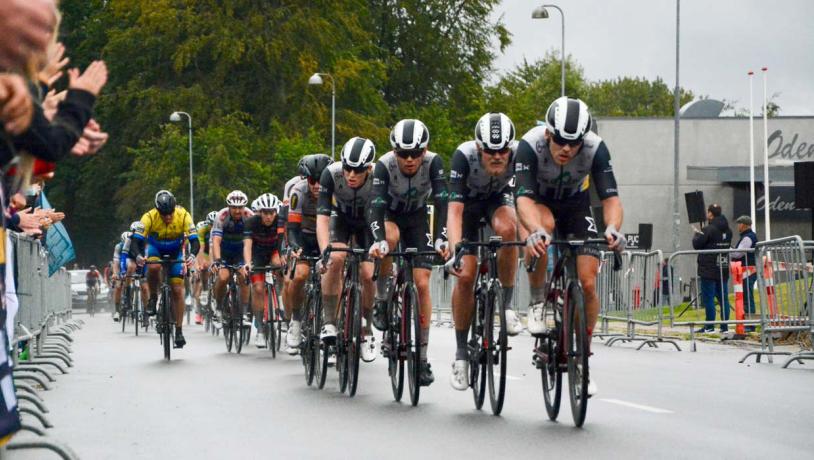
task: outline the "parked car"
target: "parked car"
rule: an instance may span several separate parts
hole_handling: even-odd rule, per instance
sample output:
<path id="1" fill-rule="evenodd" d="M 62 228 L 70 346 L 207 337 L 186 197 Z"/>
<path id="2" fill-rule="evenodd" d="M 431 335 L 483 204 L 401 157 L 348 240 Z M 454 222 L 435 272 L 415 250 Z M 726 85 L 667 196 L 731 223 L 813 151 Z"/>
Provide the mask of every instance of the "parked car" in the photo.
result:
<path id="1" fill-rule="evenodd" d="M 87 291 L 86 276 L 89 270 L 85 269 L 80 269 L 76 270 L 69 270 L 71 280 L 72 308 L 85 308 L 87 305 Z M 108 301 L 110 293 L 109 289 L 102 280 L 100 291 L 97 297 L 97 305 L 101 308 L 110 303 Z"/>

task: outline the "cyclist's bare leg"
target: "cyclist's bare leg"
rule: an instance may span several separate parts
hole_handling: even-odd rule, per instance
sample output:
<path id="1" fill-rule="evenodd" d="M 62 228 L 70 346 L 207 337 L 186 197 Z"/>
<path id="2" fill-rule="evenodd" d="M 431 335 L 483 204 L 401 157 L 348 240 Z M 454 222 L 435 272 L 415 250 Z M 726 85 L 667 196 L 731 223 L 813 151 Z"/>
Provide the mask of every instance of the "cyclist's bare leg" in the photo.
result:
<path id="1" fill-rule="evenodd" d="M 544 302 L 544 289 L 547 267 L 547 254 L 544 254 L 537 262 L 534 272 L 529 275 L 529 279 L 532 303 Z M 536 207 L 542 218 L 541 225 L 550 234 L 554 234 L 555 224 L 554 216 L 548 207 L 536 203 Z M 526 263 L 528 264 L 531 258 L 529 251 L 526 251 Z M 526 232 L 529 229 L 522 229 Z M 521 235 L 525 232 L 521 231 Z"/>
<path id="2" fill-rule="evenodd" d="M 185 290 L 183 280 L 182 278 L 171 278 L 171 289 L 172 305 L 175 318 L 175 322 L 177 330 L 181 330 L 183 323 L 185 311 Z"/>
<path id="3" fill-rule="evenodd" d="M 365 333 L 369 335 L 372 331 L 371 327 L 372 323 L 372 311 L 375 289 L 372 279 L 373 269 L 373 263 L 369 261 L 367 262 L 363 262 L 360 267 L 360 279 L 362 291 L 361 303 L 366 321 Z"/>
<path id="4" fill-rule="evenodd" d="M 497 254 L 498 272 L 498 277 L 501 283 L 503 298 L 502 307 L 506 310 L 512 310 L 512 298 L 514 290 L 515 278 L 519 249 L 514 246 L 509 246 L 499 249 Z M 503 241 L 510 241 L 514 239 L 518 229 L 516 212 L 514 208 L 510 206 L 501 206 L 494 213 L 491 220 L 491 225 L 495 233 L 502 238 Z M 513 319 L 507 318 L 507 320 L 515 321 Z"/>
<path id="5" fill-rule="evenodd" d="M 596 291 L 596 280 L 599 267 L 599 260 L 595 257 L 588 255 L 579 255 L 577 258 L 577 269 L 580 282 L 582 286 L 586 313 L 586 325 L 590 335 L 592 334 L 598 318 L 599 312 L 599 300 Z"/>
<path id="6" fill-rule="evenodd" d="M 422 335 L 421 361 L 427 359 L 428 340 L 432 314 L 432 301 L 430 295 L 430 279 L 431 271 L 423 268 L 415 268 L 413 271 L 414 280 L 419 299 L 420 311 L 420 324 Z"/>
<path id="7" fill-rule="evenodd" d="M 387 294 L 386 289 L 388 278 L 392 272 L 392 257 L 386 257 L 381 260 L 380 273 L 376 286 L 376 300 L 387 300 Z M 400 232 L 398 226 L 393 222 L 389 221 L 385 221 L 386 240 L 391 252 L 396 250 L 397 244 L 400 238 Z"/>
<path id="8" fill-rule="evenodd" d="M 154 298 L 153 297 L 157 298 L 157 291 L 160 278 L 161 274 L 161 265 L 148 265 L 147 272 L 147 283 L 143 283 L 148 285 L 148 297 Z"/>
<path id="9" fill-rule="evenodd" d="M 468 333 L 474 313 L 474 285 L 477 268 L 477 258 L 473 255 L 466 255 L 462 257 L 461 266 L 461 270 L 452 293 L 452 306 L 453 320 L 455 328 L 457 349 L 456 350 L 456 360 L 462 360 L 467 359 L 467 350 L 466 346 Z"/>
<path id="10" fill-rule="evenodd" d="M 238 283 L 240 295 L 241 306 L 241 310 L 245 312 L 246 307 L 248 307 L 249 303 L 249 299 L 250 291 L 247 281 L 246 277 L 242 272 L 238 272 Z"/>
<path id="11" fill-rule="evenodd" d="M 346 257 L 346 253 L 342 252 L 332 252 L 330 256 L 330 264 L 322 278 L 321 282 L 323 299 L 323 318 L 326 323 L 335 324 L 337 314 L 339 297 L 342 289 L 342 269 L 344 265 Z M 347 248 L 346 244 L 338 242 L 332 242 L 331 246 L 338 248 Z"/>
<path id="12" fill-rule="evenodd" d="M 214 288 L 213 288 L 218 309 L 223 302 L 226 288 L 226 287 L 230 274 L 229 270 L 225 268 L 220 268 L 217 274 L 217 278 L 214 284 Z"/>
<path id="13" fill-rule="evenodd" d="M 259 281 L 253 281 L 251 285 L 252 293 L 252 310 L 254 317 L 261 321 L 264 319 L 264 306 L 266 297 L 265 288 L 265 283 L 264 279 Z"/>
<path id="14" fill-rule="evenodd" d="M 299 321 L 300 317 L 299 312 L 301 311 L 302 303 L 304 299 L 304 286 L 309 274 L 309 264 L 305 262 L 297 262 L 294 279 L 291 280 L 289 284 L 289 293 L 288 297 L 289 301 L 285 304 L 287 318 L 290 318 Z"/>

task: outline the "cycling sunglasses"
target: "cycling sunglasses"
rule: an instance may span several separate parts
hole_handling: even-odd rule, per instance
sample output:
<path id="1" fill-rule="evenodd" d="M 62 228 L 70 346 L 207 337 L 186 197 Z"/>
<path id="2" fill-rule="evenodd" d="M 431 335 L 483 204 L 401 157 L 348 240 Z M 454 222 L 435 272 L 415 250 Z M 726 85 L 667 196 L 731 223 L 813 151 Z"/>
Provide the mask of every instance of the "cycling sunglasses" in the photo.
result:
<path id="1" fill-rule="evenodd" d="M 505 148 L 497 150 L 496 150 L 485 148 L 482 149 L 482 152 L 486 154 L 491 156 L 496 155 L 504 155 L 508 153 L 509 153 L 510 149 L 509 147 L 505 147 Z"/>
<path id="2" fill-rule="evenodd" d="M 557 134 L 552 134 L 552 141 L 561 146 L 567 146 L 574 147 L 582 144 L 583 140 L 582 138 L 575 140 L 569 140 L 564 138 Z"/>
<path id="3" fill-rule="evenodd" d="M 398 150 L 394 153 L 400 158 L 405 159 L 409 158 L 414 159 L 420 158 L 424 153 L 424 149 L 416 149 L 412 150 Z"/>
<path id="4" fill-rule="evenodd" d="M 343 164 L 343 170 L 349 173 L 353 172 L 357 174 L 362 174 L 369 170 L 367 166 L 353 167 L 346 165 Z"/>

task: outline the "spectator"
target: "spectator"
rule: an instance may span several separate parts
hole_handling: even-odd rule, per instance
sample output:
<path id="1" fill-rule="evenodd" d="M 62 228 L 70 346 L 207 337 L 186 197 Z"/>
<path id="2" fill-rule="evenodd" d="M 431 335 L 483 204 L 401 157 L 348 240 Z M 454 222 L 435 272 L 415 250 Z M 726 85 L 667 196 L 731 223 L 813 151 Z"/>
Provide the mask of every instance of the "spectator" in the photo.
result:
<path id="1" fill-rule="evenodd" d="M 671 299 L 670 295 L 669 286 L 671 275 L 671 271 L 669 264 L 669 258 L 664 258 L 662 262 L 661 269 L 661 305 L 666 306 L 671 305 Z"/>
<path id="2" fill-rule="evenodd" d="M 715 299 L 717 299 L 721 309 L 721 321 L 728 321 L 730 306 L 728 300 L 729 260 L 727 254 L 698 254 L 698 274 L 701 280 L 701 300 L 705 309 L 706 321 L 715 321 L 716 317 Z M 719 204 L 713 204 L 708 207 L 708 225 L 701 230 L 694 227 L 693 248 L 697 250 L 722 250 L 730 248 L 732 235 L 728 222 L 722 214 L 722 210 Z M 708 333 L 714 330 L 714 325 L 705 325 L 698 333 Z M 728 332 L 728 326 L 723 323 L 720 328 L 721 332 Z"/>
<path id="3" fill-rule="evenodd" d="M 757 278 L 756 262 L 754 251 L 749 252 L 736 252 L 731 254 L 734 261 L 740 261 L 744 267 L 751 267 L 753 273 L 743 279 L 743 290 L 746 300 L 744 308 L 746 319 L 753 318 L 755 314 L 754 286 Z M 752 229 L 752 219 L 748 216 L 744 215 L 736 219 L 737 227 L 740 235 L 740 239 L 736 247 L 738 249 L 750 249 L 754 250 L 758 241 L 758 237 Z M 755 330 L 755 326 L 746 326 L 745 331 L 750 332 Z"/>

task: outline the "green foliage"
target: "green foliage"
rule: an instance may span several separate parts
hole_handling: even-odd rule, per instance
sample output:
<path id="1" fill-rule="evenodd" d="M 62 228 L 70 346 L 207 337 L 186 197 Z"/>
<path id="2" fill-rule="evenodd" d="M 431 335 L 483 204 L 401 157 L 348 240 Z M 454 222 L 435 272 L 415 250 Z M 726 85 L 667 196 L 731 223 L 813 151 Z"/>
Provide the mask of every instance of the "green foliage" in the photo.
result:
<path id="1" fill-rule="evenodd" d="M 98 102 L 96 116 L 112 139 L 97 157 L 65 160 L 48 191 L 53 204 L 67 212 L 66 224 L 72 234 L 81 264 L 109 259 L 110 245 L 125 225 L 149 208 L 156 190 L 171 189 L 183 206 L 189 203 L 187 124 L 167 121 L 172 111 L 187 111 L 193 118 L 196 217 L 222 207 L 226 192 L 239 187 L 252 198 L 262 192 L 281 192 L 282 186 L 296 171 L 296 162 L 305 154 L 331 151 L 331 78 L 325 77 L 323 86 L 308 86 L 308 77 L 316 71 L 332 74 L 336 88 L 336 152 L 350 136 L 373 138 L 380 156 L 389 150 L 388 130 L 399 118 L 421 118 L 431 129 L 431 148 L 447 160 L 459 143 L 471 137 L 474 123 L 486 111 L 504 111 L 513 118 L 521 134 L 532 126 L 559 92 L 560 61 L 556 52 L 535 63 L 524 63 L 492 85 L 486 85 L 496 53 L 508 46 L 511 36 L 501 20 L 491 17 L 500 0 L 62 0 L 62 37 L 73 65 L 84 66 L 94 59 L 104 58 L 110 70 L 109 82 Z M 612 82 L 587 83 L 580 67 L 571 58 L 567 62 L 567 94 L 585 98 L 597 114 L 663 114 L 671 111 L 671 96 L 663 82 L 624 78 Z M 631 106 L 628 97 L 640 98 Z"/>

